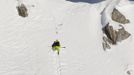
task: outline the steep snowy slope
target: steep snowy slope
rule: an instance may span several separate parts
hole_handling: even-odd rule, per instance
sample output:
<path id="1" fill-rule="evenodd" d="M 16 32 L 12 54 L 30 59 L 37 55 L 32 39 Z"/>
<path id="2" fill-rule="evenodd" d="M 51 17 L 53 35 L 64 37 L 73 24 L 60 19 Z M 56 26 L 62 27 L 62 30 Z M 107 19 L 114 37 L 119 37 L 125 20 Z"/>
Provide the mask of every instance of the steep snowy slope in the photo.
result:
<path id="1" fill-rule="evenodd" d="M 127 75 L 126 71 L 130 69 L 132 74 L 133 70 L 133 66 L 134 62 L 133 57 L 134 57 L 133 44 L 134 44 L 133 39 L 134 29 L 133 31 L 134 17 L 134 5 L 129 2 L 124 6 L 122 5 L 124 2 L 117 7 L 124 15 L 130 19 L 131 23 L 125 25 L 124 27 L 130 32 L 132 36 L 128 39 L 120 43 L 116 46 L 114 46 L 107 52 L 104 51 L 102 47 L 102 37 L 103 35 L 102 30 L 101 17 L 101 12 L 105 7 L 109 1 L 104 1 L 92 4 L 88 3 L 79 2 L 77 3 L 69 1 L 63 0 L 17 0 L 19 1 L 13 0 L 0 0 L 0 6 L 1 10 L 0 17 L 1 15 L 0 22 L 0 75 L 91 75 Z M 16 8 L 21 2 L 25 4 L 28 10 L 28 17 L 23 17 L 19 16 Z M 67 47 L 61 49 L 59 57 L 56 52 L 52 51 L 51 45 L 57 38 L 61 43 L 62 47 Z M 55 33 L 58 32 L 58 34 Z"/>

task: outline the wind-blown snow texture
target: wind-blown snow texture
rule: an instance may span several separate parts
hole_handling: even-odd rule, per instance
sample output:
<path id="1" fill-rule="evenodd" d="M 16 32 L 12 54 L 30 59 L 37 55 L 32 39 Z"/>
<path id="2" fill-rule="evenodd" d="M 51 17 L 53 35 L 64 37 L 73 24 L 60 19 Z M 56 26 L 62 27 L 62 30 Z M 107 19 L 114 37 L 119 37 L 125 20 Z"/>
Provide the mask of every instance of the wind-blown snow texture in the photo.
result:
<path id="1" fill-rule="evenodd" d="M 1 10 L 0 14 L 1 18 L 0 19 L 0 75 L 127 75 L 127 71 L 131 69 L 131 75 L 134 75 L 133 73 L 134 67 L 130 67 L 134 64 L 133 56 L 134 58 L 134 44 L 133 40 L 134 28 L 134 6 L 132 1 L 130 2 L 126 0 L 122 0 L 119 4 L 115 0 L 111 0 L 96 2 L 92 4 L 91 2 L 77 2 L 62 0 L 19 0 L 19 2 L 15 0 L 0 0 L 0 6 Z M 102 44 L 102 37 L 103 35 L 102 30 L 102 26 L 101 21 L 105 22 L 105 19 L 109 20 L 112 24 L 116 24 L 110 20 L 109 15 L 115 5 L 117 5 L 117 7 L 126 17 L 130 19 L 131 23 L 125 25 L 126 30 L 132 34 L 130 38 L 122 42 L 118 46 L 114 46 L 107 52 L 103 51 Z M 67 47 L 64 49 L 62 49 L 59 56 L 51 50 L 51 45 L 55 39 L 60 40 L 62 46 Z M 28 11 L 28 17 L 24 18 L 18 15 L 16 8 L 20 3 L 24 3 L 27 7 Z M 106 12 L 101 13 L 106 6 Z M 55 33 L 58 32 L 58 34 Z"/>

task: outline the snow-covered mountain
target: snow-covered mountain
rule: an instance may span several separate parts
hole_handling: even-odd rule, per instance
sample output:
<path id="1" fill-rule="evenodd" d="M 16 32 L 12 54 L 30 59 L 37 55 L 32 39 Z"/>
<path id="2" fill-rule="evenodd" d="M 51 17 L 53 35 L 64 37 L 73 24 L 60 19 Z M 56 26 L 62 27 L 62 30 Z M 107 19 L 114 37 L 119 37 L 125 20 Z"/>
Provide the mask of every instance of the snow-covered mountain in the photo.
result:
<path id="1" fill-rule="evenodd" d="M 0 15 L 1 16 L 0 21 L 0 75 L 91 75 L 134 75 L 134 45 L 133 37 L 134 33 L 134 25 L 133 27 L 134 21 L 134 6 L 133 1 L 123 0 L 0 0 L 0 6 L 1 10 Z M 130 23 L 123 25 L 126 31 L 127 31 L 132 35 L 124 41 L 116 43 L 118 45 L 111 45 L 111 48 L 104 52 L 102 44 L 103 40 L 102 38 L 104 34 L 103 33 L 102 29 L 108 22 L 115 27 L 118 23 L 111 19 L 111 13 L 115 7 L 127 18 L 130 20 Z M 60 40 L 61 46 L 67 48 L 62 48 L 59 55 L 54 51 L 52 50 L 51 46 L 56 39 Z M 23 3 L 27 9 L 27 10 L 28 16 L 20 16 L 16 7 L 21 5 Z"/>

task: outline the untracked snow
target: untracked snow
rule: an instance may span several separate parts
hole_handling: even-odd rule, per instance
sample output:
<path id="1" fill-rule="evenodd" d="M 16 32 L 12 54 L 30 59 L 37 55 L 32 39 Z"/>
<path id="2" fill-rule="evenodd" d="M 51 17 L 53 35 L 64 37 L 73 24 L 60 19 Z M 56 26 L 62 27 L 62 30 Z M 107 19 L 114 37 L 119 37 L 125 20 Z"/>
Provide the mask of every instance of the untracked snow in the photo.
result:
<path id="1" fill-rule="evenodd" d="M 134 59 L 133 61 L 134 55 L 134 42 L 133 38 L 134 32 L 134 6 L 132 1 L 122 0 L 110 0 L 102 1 L 94 3 L 78 2 L 74 2 L 63 0 L 0 0 L 0 6 L 1 10 L 0 15 L 0 69 L 0 75 L 134 75 Z M 130 20 L 130 23 L 125 25 L 124 26 L 128 32 L 132 35 L 126 40 L 115 45 L 108 51 L 104 51 L 102 45 L 102 37 L 103 35 L 102 28 L 109 20 L 111 24 L 118 24 L 110 19 L 110 14 L 115 6 L 122 13 Z M 28 16 L 24 18 L 24 17 L 19 16 L 16 8 L 21 2 L 25 4 L 28 10 Z M 67 48 L 61 48 L 60 55 L 53 51 L 51 47 L 52 43 L 58 39 L 62 46 Z"/>

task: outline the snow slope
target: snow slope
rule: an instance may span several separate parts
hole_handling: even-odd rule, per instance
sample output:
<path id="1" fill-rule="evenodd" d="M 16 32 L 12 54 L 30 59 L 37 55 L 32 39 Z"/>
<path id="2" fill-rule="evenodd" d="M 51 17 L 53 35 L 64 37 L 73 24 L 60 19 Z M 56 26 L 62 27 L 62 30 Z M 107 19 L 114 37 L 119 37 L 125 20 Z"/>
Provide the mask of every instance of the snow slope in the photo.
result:
<path id="1" fill-rule="evenodd" d="M 127 75 L 126 71 L 131 68 L 133 73 L 133 67 L 134 62 L 133 57 L 134 57 L 133 44 L 134 44 L 133 39 L 134 29 L 133 31 L 134 17 L 134 5 L 128 2 L 125 6 L 121 6 L 121 4 L 117 7 L 124 15 L 130 19 L 131 23 L 125 25 L 126 30 L 133 35 L 128 39 L 123 42 L 119 43 L 117 46 L 113 46 L 111 50 L 107 52 L 104 51 L 102 47 L 102 36 L 103 36 L 101 28 L 102 28 L 101 21 L 102 15 L 101 17 L 101 12 L 107 4 L 108 1 L 101 2 L 93 4 L 80 2 L 78 3 L 62 0 L 22 0 L 18 4 L 18 1 L 14 0 L 0 0 L 1 15 L 0 22 L 0 61 L 0 75 L 91 75 Z M 25 3 L 28 8 L 29 16 L 25 18 L 21 17 L 17 14 L 16 6 L 21 3 Z M 55 39 L 60 40 L 62 46 L 67 47 L 62 49 L 59 56 L 51 50 L 51 45 Z M 55 33 L 58 32 L 58 34 Z M 105 18 L 108 16 L 104 17 Z"/>

